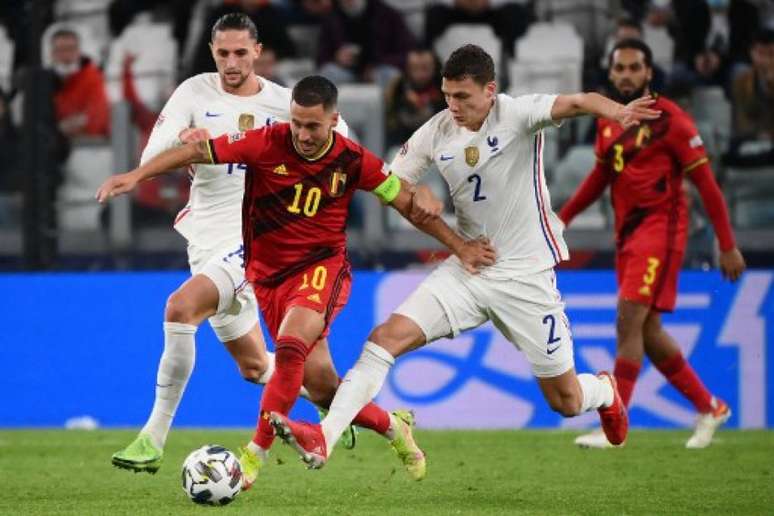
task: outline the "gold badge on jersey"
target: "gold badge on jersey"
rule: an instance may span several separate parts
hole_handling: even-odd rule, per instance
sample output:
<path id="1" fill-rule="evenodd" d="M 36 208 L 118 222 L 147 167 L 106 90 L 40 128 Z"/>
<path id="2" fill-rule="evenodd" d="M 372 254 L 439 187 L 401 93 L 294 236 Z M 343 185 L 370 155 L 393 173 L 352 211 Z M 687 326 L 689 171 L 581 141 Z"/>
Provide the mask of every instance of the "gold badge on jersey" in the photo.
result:
<path id="1" fill-rule="evenodd" d="M 465 156 L 465 161 L 470 167 L 474 167 L 478 163 L 479 159 L 479 149 L 475 146 L 474 146 L 464 148 Z"/>
<path id="2" fill-rule="evenodd" d="M 343 172 L 340 168 L 336 168 L 333 172 L 330 177 L 330 185 L 329 192 L 332 197 L 339 197 L 343 195 L 346 188 L 347 174 Z"/>
<path id="3" fill-rule="evenodd" d="M 247 113 L 243 113 L 239 115 L 238 122 L 238 126 L 240 131 L 246 131 L 255 128 L 255 118 L 253 114 Z"/>

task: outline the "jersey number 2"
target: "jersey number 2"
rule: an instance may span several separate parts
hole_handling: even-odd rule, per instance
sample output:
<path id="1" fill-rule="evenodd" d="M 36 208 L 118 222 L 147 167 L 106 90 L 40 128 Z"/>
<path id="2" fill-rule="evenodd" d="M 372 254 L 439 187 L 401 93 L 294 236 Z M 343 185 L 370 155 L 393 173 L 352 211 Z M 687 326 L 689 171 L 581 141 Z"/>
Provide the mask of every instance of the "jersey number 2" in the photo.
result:
<path id="1" fill-rule="evenodd" d="M 468 177 L 468 182 L 475 182 L 474 194 L 473 201 L 475 202 L 483 200 L 486 200 L 487 197 L 485 195 L 481 195 L 481 190 L 482 178 L 477 174 L 473 174 Z"/>

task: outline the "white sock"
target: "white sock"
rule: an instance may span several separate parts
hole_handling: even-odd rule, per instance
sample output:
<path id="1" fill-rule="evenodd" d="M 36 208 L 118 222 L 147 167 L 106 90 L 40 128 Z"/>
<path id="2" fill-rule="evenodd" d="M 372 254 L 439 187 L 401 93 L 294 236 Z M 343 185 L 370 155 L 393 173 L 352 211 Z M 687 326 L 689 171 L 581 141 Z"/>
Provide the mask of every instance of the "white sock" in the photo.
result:
<path id="1" fill-rule="evenodd" d="M 321 423 L 329 457 L 342 433 L 351 422 L 360 410 L 372 400 L 380 390 L 389 371 L 394 362 L 394 358 L 383 348 L 374 343 L 369 341 L 365 345 L 360 357 L 351 370 L 347 373 L 339 387 L 333 400 L 328 414 Z"/>
<path id="2" fill-rule="evenodd" d="M 612 385 L 608 379 L 590 374 L 579 374 L 577 376 L 582 392 L 583 397 L 582 400 L 581 413 L 605 407 L 609 407 L 613 402 L 614 396 Z"/>
<path id="3" fill-rule="evenodd" d="M 247 444 L 247 449 L 258 457 L 263 462 L 267 461 L 269 455 L 269 451 L 264 449 L 252 441 Z"/>
<path id="4" fill-rule="evenodd" d="M 266 385 L 269 381 L 275 370 L 275 360 L 276 362 L 275 353 L 267 351 L 268 364 L 267 368 L 259 378 L 258 383 L 262 385 Z M 308 390 L 302 385 L 299 392 L 300 396 L 308 400 L 310 398 Z"/>
<path id="5" fill-rule="evenodd" d="M 163 448 L 173 419 L 194 366 L 195 358 L 195 334 L 198 328 L 194 325 L 172 322 L 164 322 L 164 350 L 159 363 L 157 377 L 155 400 L 151 414 L 141 432 L 148 433 L 156 446 Z"/>

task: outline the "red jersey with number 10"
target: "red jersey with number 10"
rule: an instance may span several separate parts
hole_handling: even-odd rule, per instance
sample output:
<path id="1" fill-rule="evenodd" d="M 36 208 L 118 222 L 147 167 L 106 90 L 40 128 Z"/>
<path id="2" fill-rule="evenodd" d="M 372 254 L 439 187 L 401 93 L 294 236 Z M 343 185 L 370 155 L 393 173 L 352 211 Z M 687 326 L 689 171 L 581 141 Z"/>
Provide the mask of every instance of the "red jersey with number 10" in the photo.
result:
<path id="1" fill-rule="evenodd" d="M 625 130 L 616 122 L 598 119 L 595 153 L 601 165 L 609 175 L 611 184 L 611 197 L 615 215 L 616 244 L 619 251 L 629 250 L 637 251 L 640 243 L 650 247 L 654 244 L 665 245 L 667 249 L 683 250 L 686 244 L 688 223 L 688 206 L 683 184 L 685 174 L 708 161 L 702 141 L 690 116 L 674 103 L 659 96 L 652 108 L 662 110 L 660 118 Z"/>
<path id="2" fill-rule="evenodd" d="M 208 142 L 214 163 L 240 163 L 246 165 L 242 220 L 242 228 L 245 250 L 246 276 L 249 281 L 268 286 L 276 285 L 291 275 L 316 262 L 346 251 L 346 224 L 351 200 L 356 189 L 373 190 L 382 184 L 387 178 L 383 162 L 368 150 L 334 131 L 329 141 L 317 157 L 309 159 L 302 156 L 294 148 L 289 124 L 283 123 L 245 132 L 221 136 Z"/>

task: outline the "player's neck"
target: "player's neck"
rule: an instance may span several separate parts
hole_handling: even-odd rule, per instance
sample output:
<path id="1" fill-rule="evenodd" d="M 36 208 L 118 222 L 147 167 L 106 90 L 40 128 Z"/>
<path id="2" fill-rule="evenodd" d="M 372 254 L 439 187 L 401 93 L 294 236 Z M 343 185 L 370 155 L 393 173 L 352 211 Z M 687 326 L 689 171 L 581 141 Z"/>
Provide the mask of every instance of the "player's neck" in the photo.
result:
<path id="1" fill-rule="evenodd" d="M 231 87 L 221 81 L 222 89 L 227 93 L 238 96 L 250 96 L 258 94 L 262 89 L 262 83 L 255 74 L 250 74 L 246 80 L 240 85 L 236 87 Z"/>

